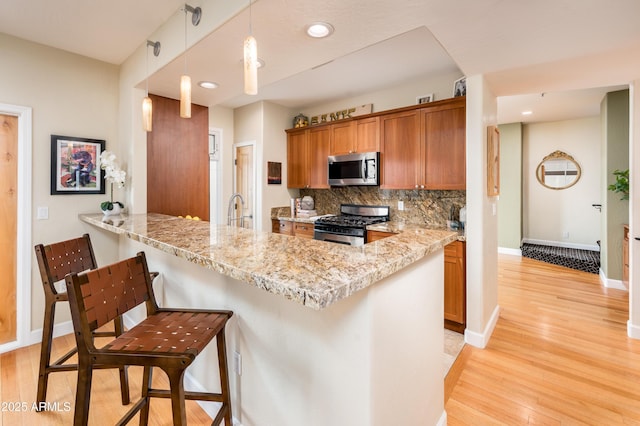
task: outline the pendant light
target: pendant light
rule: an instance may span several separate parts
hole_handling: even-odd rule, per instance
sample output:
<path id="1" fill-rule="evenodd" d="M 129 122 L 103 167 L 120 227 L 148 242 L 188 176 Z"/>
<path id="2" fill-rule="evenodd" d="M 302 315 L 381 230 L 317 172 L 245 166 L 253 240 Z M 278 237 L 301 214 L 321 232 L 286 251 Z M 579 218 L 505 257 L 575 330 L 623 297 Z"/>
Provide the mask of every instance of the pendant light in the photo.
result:
<path id="1" fill-rule="evenodd" d="M 149 46 L 153 46 L 153 52 L 156 57 L 160 54 L 161 45 L 159 41 L 154 42 L 147 39 L 146 50 L 146 95 L 142 103 L 142 118 L 143 130 L 147 132 L 152 132 L 152 102 L 149 96 L 148 83 L 149 70 L 148 63 L 148 50 Z"/>
<path id="2" fill-rule="evenodd" d="M 258 64 L 257 49 L 257 43 L 255 39 L 252 35 L 252 25 L 251 0 L 250 0 L 249 9 L 249 34 L 244 41 L 244 93 L 250 95 L 257 95 L 258 90 L 257 73 Z"/>
<path id="3" fill-rule="evenodd" d="M 184 8 L 185 18 L 185 39 L 184 62 L 184 73 L 181 77 L 180 84 L 180 117 L 185 118 L 191 118 L 191 80 L 187 73 L 187 14 L 192 12 L 192 23 L 195 27 L 199 24 L 202 12 L 200 7 L 194 8 L 186 3 Z"/>

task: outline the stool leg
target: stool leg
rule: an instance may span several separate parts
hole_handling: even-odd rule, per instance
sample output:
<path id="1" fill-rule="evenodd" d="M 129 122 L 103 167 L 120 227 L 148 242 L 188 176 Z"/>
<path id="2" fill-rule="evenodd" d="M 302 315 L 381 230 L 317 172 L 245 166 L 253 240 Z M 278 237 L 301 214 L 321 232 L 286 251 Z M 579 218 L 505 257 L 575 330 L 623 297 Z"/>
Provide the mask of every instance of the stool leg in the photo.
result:
<path id="1" fill-rule="evenodd" d="M 74 426 L 86 426 L 88 422 L 90 399 L 92 376 L 93 371 L 92 366 L 81 358 L 79 353 L 78 372 L 74 418 Z"/>
<path id="2" fill-rule="evenodd" d="M 230 396 L 229 378 L 226 351 L 226 344 L 224 327 L 216 337 L 218 357 L 222 399 L 223 399 L 222 410 L 226 410 L 224 416 L 225 426 L 232 426 L 232 414 Z"/>
<path id="3" fill-rule="evenodd" d="M 46 297 L 45 305 L 45 311 L 43 327 L 43 333 L 41 345 L 41 349 L 39 370 L 37 392 L 37 397 L 38 411 L 40 411 L 40 407 L 42 402 L 46 401 L 46 397 L 49 371 L 52 344 L 54 320 L 55 316 L 55 300 L 48 297 Z"/>
<path id="4" fill-rule="evenodd" d="M 183 381 L 184 369 L 164 369 L 169 379 L 173 418 L 173 422 L 174 426 L 186 426 L 185 394 Z"/>
<path id="5" fill-rule="evenodd" d="M 149 389 L 151 388 L 152 380 L 152 367 L 148 366 L 145 366 L 143 371 L 142 384 L 141 397 L 145 399 L 145 402 L 140 412 L 139 423 L 140 426 L 147 426 L 149 417 L 150 407 Z"/>
<path id="6" fill-rule="evenodd" d="M 130 402 L 130 395 L 128 381 L 128 377 L 127 366 L 120 366 L 119 369 L 120 374 L 121 392 L 122 405 L 128 405 Z M 122 317 L 119 317 L 114 320 L 114 329 L 116 337 L 124 333 L 124 329 Z"/>

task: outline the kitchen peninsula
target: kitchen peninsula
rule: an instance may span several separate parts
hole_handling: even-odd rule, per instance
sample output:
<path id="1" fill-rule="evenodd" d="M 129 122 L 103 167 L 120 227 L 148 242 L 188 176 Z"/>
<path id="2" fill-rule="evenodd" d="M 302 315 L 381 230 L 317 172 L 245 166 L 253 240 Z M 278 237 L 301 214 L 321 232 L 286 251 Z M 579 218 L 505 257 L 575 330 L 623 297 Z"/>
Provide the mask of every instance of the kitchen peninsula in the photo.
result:
<path id="1" fill-rule="evenodd" d="M 103 215 L 80 215 L 80 220 L 119 239 L 119 257 L 128 257 L 144 249 L 151 269 L 160 271 L 162 288 L 158 295 L 164 305 L 232 309 L 236 314 L 226 330 L 232 374 L 231 382 L 234 416 L 243 426 L 262 425 L 328 425 L 444 424 L 443 357 L 443 246 L 458 237 L 454 232 L 414 228 L 362 247 L 353 247 L 154 214 L 144 214 L 103 219 Z M 206 366 L 216 358 L 214 351 L 204 354 L 190 373 L 196 382 L 207 388 L 215 385 L 217 377 Z"/>

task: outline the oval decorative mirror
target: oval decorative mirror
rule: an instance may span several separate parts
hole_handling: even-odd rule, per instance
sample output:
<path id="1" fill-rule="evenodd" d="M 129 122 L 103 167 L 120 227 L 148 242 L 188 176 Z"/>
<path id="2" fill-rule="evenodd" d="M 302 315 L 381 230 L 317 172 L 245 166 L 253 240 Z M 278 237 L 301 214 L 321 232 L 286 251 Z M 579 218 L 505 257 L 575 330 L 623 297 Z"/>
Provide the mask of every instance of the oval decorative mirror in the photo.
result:
<path id="1" fill-rule="evenodd" d="M 543 158 L 542 162 L 537 166 L 536 174 L 538 181 L 547 188 L 557 190 L 569 188 L 577 183 L 581 175 L 581 169 L 579 164 L 575 161 L 573 157 L 561 151 L 556 151 Z"/>

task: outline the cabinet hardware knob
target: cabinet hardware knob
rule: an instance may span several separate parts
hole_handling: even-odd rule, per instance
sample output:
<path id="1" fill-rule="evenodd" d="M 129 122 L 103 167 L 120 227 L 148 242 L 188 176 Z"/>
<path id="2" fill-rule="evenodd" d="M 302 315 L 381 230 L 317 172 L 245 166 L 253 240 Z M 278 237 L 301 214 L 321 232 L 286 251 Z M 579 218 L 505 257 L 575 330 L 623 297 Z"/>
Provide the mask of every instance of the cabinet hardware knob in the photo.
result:
<path id="1" fill-rule="evenodd" d="M 424 189 L 424 185 L 420 185 L 420 188 L 423 189 Z"/>
<path id="2" fill-rule="evenodd" d="M 415 188 L 418 189 L 418 184 L 417 185 L 416 183 Z"/>

